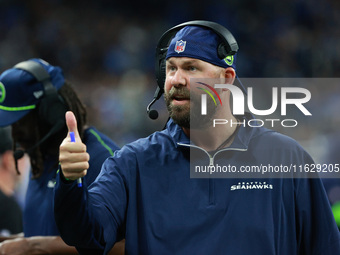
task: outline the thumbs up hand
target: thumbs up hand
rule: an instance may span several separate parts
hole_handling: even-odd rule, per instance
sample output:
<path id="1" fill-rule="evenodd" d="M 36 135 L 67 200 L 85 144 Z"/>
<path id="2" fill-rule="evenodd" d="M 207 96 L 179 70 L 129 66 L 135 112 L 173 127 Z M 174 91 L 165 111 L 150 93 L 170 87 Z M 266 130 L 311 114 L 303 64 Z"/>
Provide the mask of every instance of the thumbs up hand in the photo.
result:
<path id="1" fill-rule="evenodd" d="M 86 151 L 86 146 L 81 140 L 77 127 L 77 122 L 73 112 L 67 111 L 65 116 L 66 120 L 66 124 L 68 128 L 68 134 L 66 138 L 65 138 L 60 146 L 59 155 L 59 160 L 64 177 L 70 180 L 75 180 L 85 176 L 89 167 L 89 155 Z M 74 132 L 75 142 L 71 142 L 70 132 Z"/>

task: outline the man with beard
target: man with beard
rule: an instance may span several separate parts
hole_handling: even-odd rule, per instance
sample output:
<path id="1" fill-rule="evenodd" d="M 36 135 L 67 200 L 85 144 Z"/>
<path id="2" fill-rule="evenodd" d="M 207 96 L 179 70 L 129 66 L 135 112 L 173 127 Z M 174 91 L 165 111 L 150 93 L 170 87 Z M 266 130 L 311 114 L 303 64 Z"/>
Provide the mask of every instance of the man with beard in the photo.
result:
<path id="1" fill-rule="evenodd" d="M 217 79 L 232 85 L 236 77 L 234 56 L 218 53 L 221 49 L 221 37 L 212 26 L 191 24 L 179 27 L 171 40 L 166 52 L 165 76 L 164 95 L 170 118 L 165 129 L 125 146 L 104 162 L 101 172 L 96 181 L 87 189 L 77 189 L 76 179 L 87 175 L 88 155 L 77 130 L 76 119 L 71 111 L 65 115 L 69 132 L 75 132 L 76 143 L 71 143 L 69 134 L 61 144 L 59 157 L 61 169 L 57 178 L 55 197 L 55 217 L 65 243 L 76 246 L 80 254 L 107 254 L 122 232 L 126 236 L 126 254 L 231 254 L 235 255 L 254 254 L 260 255 L 267 254 L 340 254 L 340 238 L 320 179 L 266 178 L 259 179 L 243 178 L 190 178 L 191 164 L 208 163 L 210 167 L 218 163 L 228 163 L 236 167 L 261 163 L 280 164 L 305 164 L 313 162 L 309 155 L 294 140 L 270 130 L 240 125 L 250 115 L 240 116 L 238 121 L 229 108 L 230 91 L 224 88 L 215 91 L 223 107 L 207 106 L 209 113 L 215 118 L 229 119 L 236 125 L 220 125 L 215 128 L 210 123 L 212 117 L 200 118 L 200 101 L 202 86 L 210 86 L 205 79 Z"/>

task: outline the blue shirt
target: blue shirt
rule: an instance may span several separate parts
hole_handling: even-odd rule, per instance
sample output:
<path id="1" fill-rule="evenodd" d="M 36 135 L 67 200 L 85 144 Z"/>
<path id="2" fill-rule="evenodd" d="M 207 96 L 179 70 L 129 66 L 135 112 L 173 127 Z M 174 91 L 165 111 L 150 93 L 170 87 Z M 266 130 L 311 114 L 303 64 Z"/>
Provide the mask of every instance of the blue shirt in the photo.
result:
<path id="1" fill-rule="evenodd" d="M 127 145 L 105 161 L 101 172 L 96 181 L 87 189 L 77 189 L 75 184 L 66 183 L 62 178 L 58 177 L 55 193 L 55 217 L 65 243 L 76 246 L 80 254 L 107 254 L 123 232 L 126 239 L 125 250 L 127 254 L 170 254 L 189 254 L 278 255 L 316 254 L 329 255 L 340 254 L 340 237 L 322 184 L 318 178 L 218 178 L 190 178 L 190 163 L 195 160 L 211 161 L 206 152 L 198 148 L 193 148 L 202 154 L 193 159 L 190 154 L 190 142 L 180 127 L 170 120 L 166 129 Z M 229 164 L 234 166 L 266 164 L 280 165 L 313 163 L 311 157 L 292 139 L 278 133 L 262 128 L 253 128 L 241 126 L 229 150 L 222 150 L 213 160 L 213 164 Z"/>
<path id="2" fill-rule="evenodd" d="M 59 236 L 59 232 L 55 223 L 53 208 L 53 197 L 57 168 L 55 158 L 47 159 L 44 162 L 44 170 L 41 176 L 36 179 L 30 179 L 26 195 L 26 204 L 23 217 L 23 221 L 24 233 L 26 237 L 41 235 L 44 236 Z M 104 162 L 106 158 L 113 155 L 113 153 L 118 147 L 113 141 L 103 134 L 97 131 L 95 128 L 91 127 L 84 131 L 84 137 L 83 141 L 87 147 L 87 151 L 90 155 L 90 162 L 89 160 L 90 167 L 84 181 L 91 184 L 95 179 L 100 171 L 102 163 Z"/>

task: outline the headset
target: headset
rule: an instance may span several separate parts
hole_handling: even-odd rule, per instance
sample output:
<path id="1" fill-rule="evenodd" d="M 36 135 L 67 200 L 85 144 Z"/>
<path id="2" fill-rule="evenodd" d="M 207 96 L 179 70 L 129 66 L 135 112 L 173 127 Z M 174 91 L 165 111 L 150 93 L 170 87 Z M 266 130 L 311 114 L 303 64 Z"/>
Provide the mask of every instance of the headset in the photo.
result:
<path id="1" fill-rule="evenodd" d="M 14 152 L 14 156 L 16 160 L 20 159 L 24 154 L 25 152 L 29 152 L 45 141 L 52 135 L 59 131 L 66 126 L 65 114 L 68 109 L 62 97 L 58 93 L 56 89 L 51 82 L 51 78 L 49 74 L 41 64 L 32 60 L 28 60 L 16 64 L 13 68 L 21 69 L 31 74 L 37 81 L 42 83 L 44 90 L 44 94 L 40 101 L 38 106 L 39 114 L 39 118 L 45 122 L 51 128 L 49 131 L 40 141 L 30 148 L 24 151 L 22 150 L 18 150 Z"/>
<path id="2" fill-rule="evenodd" d="M 169 29 L 163 34 L 158 42 L 156 49 L 155 64 L 155 72 L 157 84 L 158 86 L 155 92 L 153 99 L 147 107 L 147 113 L 151 119 L 158 119 L 158 112 L 155 110 L 151 110 L 150 107 L 161 97 L 164 92 L 165 74 L 166 62 L 165 60 L 170 42 L 173 37 L 179 30 L 186 26 L 199 26 L 210 29 L 214 32 L 221 38 L 221 42 L 217 49 L 219 58 L 223 59 L 228 56 L 236 54 L 239 48 L 236 40 L 229 30 L 223 26 L 217 23 L 209 21 L 201 20 L 195 20 L 193 21 L 185 22 Z"/>

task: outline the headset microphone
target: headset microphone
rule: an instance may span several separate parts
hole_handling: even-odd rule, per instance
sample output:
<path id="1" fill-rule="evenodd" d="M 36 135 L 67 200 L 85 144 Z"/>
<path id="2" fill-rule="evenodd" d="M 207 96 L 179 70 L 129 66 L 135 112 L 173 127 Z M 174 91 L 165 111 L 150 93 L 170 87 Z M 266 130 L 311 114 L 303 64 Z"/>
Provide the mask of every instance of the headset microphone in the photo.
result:
<path id="1" fill-rule="evenodd" d="M 25 152 L 29 153 L 30 152 L 38 146 L 42 144 L 44 142 L 52 135 L 62 129 L 65 125 L 65 121 L 61 120 L 59 121 L 58 121 L 44 137 L 37 143 L 30 148 L 26 150 L 16 150 L 13 154 L 14 157 L 16 161 L 23 157 Z"/>
<path id="2" fill-rule="evenodd" d="M 152 118 L 150 119 L 154 120 L 158 118 L 158 114 L 159 115 L 157 110 L 151 109 L 153 110 L 148 110 L 148 114 L 149 118 Z"/>
<path id="3" fill-rule="evenodd" d="M 153 109 L 152 110 L 150 109 L 153 104 L 162 96 L 163 91 L 158 87 L 157 88 L 154 95 L 153 99 L 149 104 L 147 107 L 147 113 L 149 117 L 150 118 L 154 120 L 158 118 L 158 111 Z"/>

